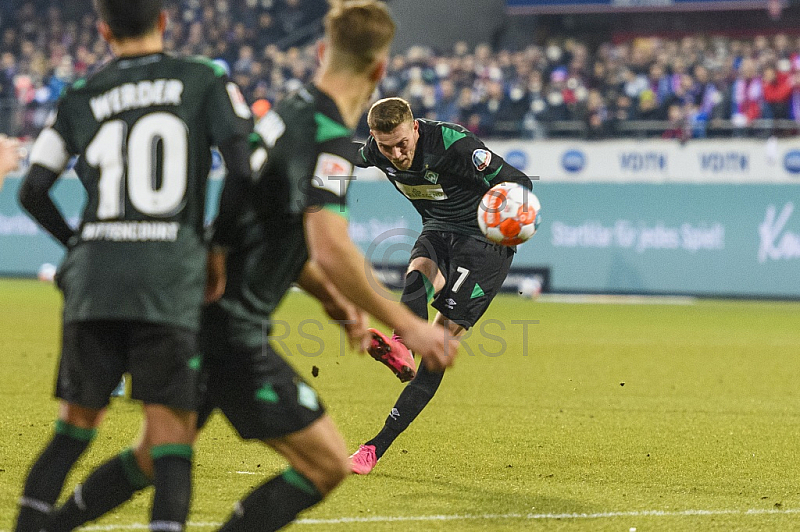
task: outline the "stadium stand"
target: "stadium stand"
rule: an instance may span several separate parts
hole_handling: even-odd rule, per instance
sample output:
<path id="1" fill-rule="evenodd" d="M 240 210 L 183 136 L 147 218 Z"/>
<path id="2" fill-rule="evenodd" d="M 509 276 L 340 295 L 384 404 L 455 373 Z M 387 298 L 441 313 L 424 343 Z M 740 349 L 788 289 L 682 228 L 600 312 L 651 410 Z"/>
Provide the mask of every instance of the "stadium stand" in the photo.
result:
<path id="1" fill-rule="evenodd" d="M 671 138 L 683 141 L 693 138 L 790 136 L 800 129 L 800 38 L 777 33 L 752 37 L 689 35 L 668 38 L 639 36 L 591 46 L 574 38 L 549 36 L 546 42 L 517 49 L 493 50 L 485 43 L 471 48 L 464 42 L 457 43 L 452 50 L 437 51 L 417 46 L 396 54 L 380 89 L 383 96 L 399 95 L 411 102 L 416 115 L 460 123 L 481 136 L 500 138 Z M 167 48 L 183 54 L 201 54 L 221 61 L 250 101 L 265 100 L 271 102 L 308 81 L 316 60 L 313 42 L 320 32 L 320 19 L 325 9 L 325 0 L 181 0 L 170 7 L 171 25 L 167 35 Z M 109 57 L 105 45 L 96 37 L 89 3 L 30 0 L 14 2 L 0 10 L 0 132 L 25 138 L 37 135 L 63 87 L 90 72 Z"/>

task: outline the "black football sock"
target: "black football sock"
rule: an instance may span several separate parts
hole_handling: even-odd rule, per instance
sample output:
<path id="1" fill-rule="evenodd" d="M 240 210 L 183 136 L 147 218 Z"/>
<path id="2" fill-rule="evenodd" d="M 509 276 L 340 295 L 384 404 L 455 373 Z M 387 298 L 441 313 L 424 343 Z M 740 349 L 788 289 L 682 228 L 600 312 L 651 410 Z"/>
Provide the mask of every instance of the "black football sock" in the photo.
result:
<path id="1" fill-rule="evenodd" d="M 414 314 L 425 320 L 428 320 L 428 302 L 433 298 L 433 288 L 429 280 L 420 271 L 414 270 L 407 274 L 401 298 L 401 303 L 405 304 Z"/>
<path id="2" fill-rule="evenodd" d="M 376 457 L 380 458 L 397 438 L 421 412 L 430 401 L 441 383 L 444 373 L 436 372 L 428 370 L 423 361 L 416 376 L 405 388 L 401 393 L 385 422 L 384 428 L 371 440 L 365 445 L 374 445 L 376 449 Z"/>
<path id="3" fill-rule="evenodd" d="M 192 447 L 187 444 L 164 444 L 152 448 L 151 455 L 153 459 L 154 475 L 153 484 L 155 488 L 152 506 L 150 528 L 150 532 L 174 532 L 184 530 L 185 523 L 188 515 L 191 497 L 191 485 Z"/>
<path id="4" fill-rule="evenodd" d="M 70 498 L 52 514 L 47 528 L 47 532 L 67 532 L 83 524 L 94 520 L 127 501 L 137 492 L 151 484 L 150 479 L 142 472 L 137 463 L 132 449 L 127 449 L 100 466 L 89 475 L 82 485 L 78 485 Z"/>
<path id="5" fill-rule="evenodd" d="M 30 469 L 19 504 L 20 510 L 14 532 L 39 532 L 44 525 L 60 493 L 67 475 L 72 467 L 89 445 L 96 434 L 96 429 L 83 429 L 58 420 L 55 426 L 55 433 L 47 446 Z"/>
<path id="6" fill-rule="evenodd" d="M 323 497 L 312 483 L 293 468 L 289 468 L 280 475 L 273 478 L 252 491 L 246 498 L 236 504 L 236 508 L 228 521 L 220 528 L 219 532 L 261 532 L 276 531 L 293 521 L 298 513 L 320 502 Z"/>

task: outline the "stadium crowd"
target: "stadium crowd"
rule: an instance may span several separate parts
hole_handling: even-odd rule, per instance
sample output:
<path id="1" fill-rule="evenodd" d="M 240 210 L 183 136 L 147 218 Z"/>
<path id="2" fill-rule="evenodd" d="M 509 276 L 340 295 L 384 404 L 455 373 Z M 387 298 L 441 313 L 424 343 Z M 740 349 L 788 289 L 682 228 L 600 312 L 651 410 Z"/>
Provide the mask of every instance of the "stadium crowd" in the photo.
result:
<path id="1" fill-rule="evenodd" d="M 590 139 L 633 136 L 657 136 L 682 140 L 711 136 L 739 136 L 795 133 L 793 124 L 800 120 L 800 39 L 780 34 L 745 39 L 697 35 L 671 39 L 643 37 L 618 43 L 605 43 L 592 50 L 574 38 L 565 38 L 516 50 L 492 50 L 487 44 L 471 48 L 463 42 L 444 52 L 414 46 L 395 55 L 380 88 L 382 96 L 401 96 L 412 103 L 414 115 L 459 123 L 483 137 L 512 137 L 579 136 Z M 316 63 L 315 40 L 325 8 L 325 0 L 181 0 L 171 5 L 166 49 L 214 58 L 227 68 L 250 102 L 272 102 L 308 81 Z M 0 132 L 23 137 L 34 136 L 42 126 L 62 89 L 77 78 L 89 74 L 109 57 L 106 45 L 97 37 L 89 3 L 30 0 L 0 9 Z"/>

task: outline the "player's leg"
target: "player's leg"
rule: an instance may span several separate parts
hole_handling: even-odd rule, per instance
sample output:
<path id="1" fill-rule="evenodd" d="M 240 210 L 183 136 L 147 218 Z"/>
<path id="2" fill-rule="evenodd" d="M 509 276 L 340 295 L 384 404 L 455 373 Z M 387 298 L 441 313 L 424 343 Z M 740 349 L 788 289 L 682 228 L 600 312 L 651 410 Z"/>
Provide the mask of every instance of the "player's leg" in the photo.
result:
<path id="1" fill-rule="evenodd" d="M 220 310 L 215 320 L 221 330 L 215 341 L 224 348 L 210 351 L 203 362 L 208 370 L 206 401 L 218 407 L 243 439 L 264 441 L 286 456 L 291 466 L 288 470 L 258 486 L 239 503 L 222 530 L 273 530 L 290 523 L 300 511 L 317 503 L 340 482 L 347 470 L 347 456 L 344 444 L 330 419 L 326 416 L 324 406 L 316 393 L 268 343 L 260 326 L 239 322 Z"/>
<path id="2" fill-rule="evenodd" d="M 136 447 L 127 449 L 108 460 L 93 471 L 81 484 L 77 486 L 68 500 L 53 512 L 49 524 L 46 528 L 47 532 L 67 532 L 96 519 L 126 502 L 136 493 L 152 484 L 152 462 L 149 457 L 149 449 L 141 442 Z M 138 455 L 145 455 L 146 459 L 140 462 Z"/>
<path id="3" fill-rule="evenodd" d="M 401 302 L 407 306 L 413 313 L 423 319 L 428 320 L 428 305 L 436 293 L 442 290 L 445 284 L 445 278 L 434 259 L 426 256 L 417 256 L 410 261 L 401 298 Z"/>
<path id="4" fill-rule="evenodd" d="M 144 425 L 142 437 L 150 453 L 154 491 L 152 501 L 150 531 L 162 531 L 183 530 L 188 515 L 191 496 L 192 479 L 191 475 L 192 447 L 195 436 L 199 372 L 201 363 L 196 332 L 175 327 L 137 322 L 131 329 L 129 371 L 132 383 L 131 397 L 144 403 Z"/>
<path id="5" fill-rule="evenodd" d="M 508 248 L 493 245 L 463 235 L 452 235 L 447 254 L 449 258 L 447 279 L 434 304 L 439 310 L 433 322 L 444 326 L 451 336 L 458 337 L 469 327 L 475 324 L 487 309 L 491 301 L 499 291 L 510 267 L 513 254 Z M 352 458 L 353 471 L 360 474 L 367 474 L 395 440 L 423 410 L 433 397 L 443 378 L 443 373 L 429 371 L 423 363 L 417 375 L 402 392 L 386 420 L 383 429 L 371 440 L 365 443 Z"/>
<path id="6" fill-rule="evenodd" d="M 442 380 L 444 373 L 428 370 L 423 361 L 414 379 L 404 388 L 385 421 L 383 428 L 376 436 L 359 447 L 358 451 L 351 456 L 351 470 L 358 474 L 368 474 L 379 460 L 402 432 L 406 430 L 432 399 Z M 463 328 L 455 323 L 445 319 L 441 313 L 437 313 L 434 323 L 445 325 L 451 336 L 456 337 L 463 333 Z"/>
<path id="7" fill-rule="evenodd" d="M 221 527 L 220 532 L 259 531 L 275 531 L 292 522 L 300 512 L 318 503 L 344 479 L 349 471 L 349 463 L 344 442 L 330 417 L 325 414 L 304 429 L 282 437 L 263 441 L 285 457 L 290 465 L 288 469 L 257 487 L 238 503 L 232 517 Z"/>
<path id="8" fill-rule="evenodd" d="M 19 532 L 30 530 L 38 532 L 59 496 L 65 479 L 74 464 L 90 444 L 102 419 L 104 410 L 109 401 L 109 394 L 119 380 L 124 370 L 124 356 L 120 349 L 121 332 L 117 322 L 98 322 L 65 323 L 62 330 L 62 347 L 55 395 L 60 399 L 58 419 L 53 436 L 29 471 L 20 502 L 20 510 L 15 530 Z"/>
<path id="9" fill-rule="evenodd" d="M 123 343 L 131 346 L 128 369 L 132 376 L 132 398 L 144 402 L 144 422 L 139 442 L 132 448 L 123 451 L 94 470 L 65 503 L 55 511 L 47 532 L 66 531 L 96 519 L 130 499 L 135 493 L 151 484 L 156 485 L 151 522 L 151 530 L 173 530 L 185 523 L 191 491 L 191 448 L 195 432 L 195 402 L 197 382 L 196 370 L 193 358 L 196 353 L 196 338 L 193 332 L 171 327 L 133 322 L 125 325 L 128 336 Z M 120 380 L 117 376 L 110 389 Z"/>
<path id="10" fill-rule="evenodd" d="M 446 272 L 444 286 L 437 292 L 433 305 L 439 312 L 434 321 L 445 325 L 450 335 L 457 336 L 476 323 L 500 288 L 506 276 L 513 257 L 513 251 L 505 247 L 491 244 L 481 239 L 453 233 L 433 233 L 428 238 L 434 243 L 439 271 Z M 409 425 L 429 403 L 442 380 L 444 374 L 428 371 L 423 364 L 417 375 L 402 392 L 386 420 L 383 428 L 375 437 L 364 444 L 351 457 L 352 471 L 359 474 L 367 474 L 394 441 Z"/>
<path id="11" fill-rule="evenodd" d="M 62 401 L 59 406 L 59 415 L 52 438 L 32 466 L 28 474 L 23 490 L 15 531 L 20 532 L 32 531 L 37 532 L 44 527 L 59 496 L 67 475 L 75 463 L 87 448 L 96 434 L 96 428 L 102 418 L 102 410 L 88 409 Z"/>
<path id="12" fill-rule="evenodd" d="M 445 278 L 440 269 L 439 261 L 445 256 L 442 240 L 433 233 L 423 233 L 419 236 L 412 249 L 410 262 L 407 271 L 401 301 L 415 314 L 423 319 L 428 320 L 428 304 L 436 292 L 440 291 L 445 286 Z M 413 356 L 403 343 L 401 338 L 394 334 L 389 338 L 376 329 L 370 329 L 372 336 L 372 342 L 368 351 L 371 356 L 391 369 L 403 383 L 415 378 L 416 370 Z"/>
<path id="13" fill-rule="evenodd" d="M 196 413 L 190 410 L 177 409 L 158 404 L 148 404 L 144 406 L 146 423 L 144 438 L 148 445 L 152 461 L 154 490 L 151 514 L 150 530 L 154 532 L 163 531 L 183 530 L 188 515 L 191 498 L 192 479 L 191 475 L 194 435 L 195 437 Z"/>
<path id="14" fill-rule="evenodd" d="M 90 474 L 81 486 L 66 503 L 56 510 L 53 515 L 53 523 L 47 532 L 56 532 L 67 531 L 94 520 L 129 500 L 134 494 L 152 484 L 153 474 L 153 460 L 151 456 L 153 430 L 148 430 L 146 418 L 139 439 L 133 447 L 123 451 L 106 462 Z M 197 431 L 208 418 L 214 407 L 211 397 L 205 394 L 201 400 L 202 421 L 198 421 Z M 223 332 L 213 327 L 219 320 L 213 319 L 203 325 L 208 333 L 203 338 L 222 338 Z M 201 370 L 205 373 L 209 371 L 209 362 L 214 357 L 204 357 Z M 212 348 L 219 349 L 219 345 Z M 209 312 L 208 307 L 204 314 Z"/>

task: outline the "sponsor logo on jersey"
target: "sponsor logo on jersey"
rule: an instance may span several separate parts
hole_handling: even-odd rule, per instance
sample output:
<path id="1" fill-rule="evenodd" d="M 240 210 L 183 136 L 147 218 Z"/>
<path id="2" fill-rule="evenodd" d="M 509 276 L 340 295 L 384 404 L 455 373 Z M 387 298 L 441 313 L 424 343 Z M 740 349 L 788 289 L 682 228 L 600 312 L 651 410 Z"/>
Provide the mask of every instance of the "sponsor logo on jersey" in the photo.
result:
<path id="1" fill-rule="evenodd" d="M 340 197 L 344 196 L 350 182 L 353 178 L 352 173 L 353 168 L 351 163 L 346 159 L 340 156 L 328 153 L 321 153 L 318 157 L 312 181 L 314 187 L 331 192 Z"/>
<path id="2" fill-rule="evenodd" d="M 439 174 L 430 170 L 425 172 L 424 179 L 434 184 L 437 184 L 439 178 Z"/>
<path id="3" fill-rule="evenodd" d="M 400 415 L 400 413 L 398 409 L 396 408 L 392 408 L 389 415 L 391 418 L 396 420 L 399 419 Z"/>
<path id="4" fill-rule="evenodd" d="M 457 304 L 457 303 L 454 299 L 450 298 L 449 298 L 445 300 L 445 306 L 450 309 L 452 310 Z"/>
<path id="5" fill-rule="evenodd" d="M 441 185 L 407 185 L 399 182 L 395 182 L 395 185 L 401 193 L 411 200 L 422 200 L 441 201 L 447 199 L 447 195 L 444 191 Z"/>
<path id="6" fill-rule="evenodd" d="M 787 152 L 783 160 L 784 167 L 787 172 L 794 174 L 800 174 L 800 150 L 792 150 Z"/>
<path id="7" fill-rule="evenodd" d="M 81 233 L 81 240 L 86 241 L 138 242 L 173 242 L 177 240 L 180 225 L 176 222 L 127 221 L 118 222 L 89 222 L 84 224 Z"/>
<path id="8" fill-rule="evenodd" d="M 480 149 L 476 149 L 472 155 L 472 161 L 474 165 L 478 171 L 482 171 L 486 169 L 490 164 L 492 158 L 491 154 L 488 150 Z"/>

